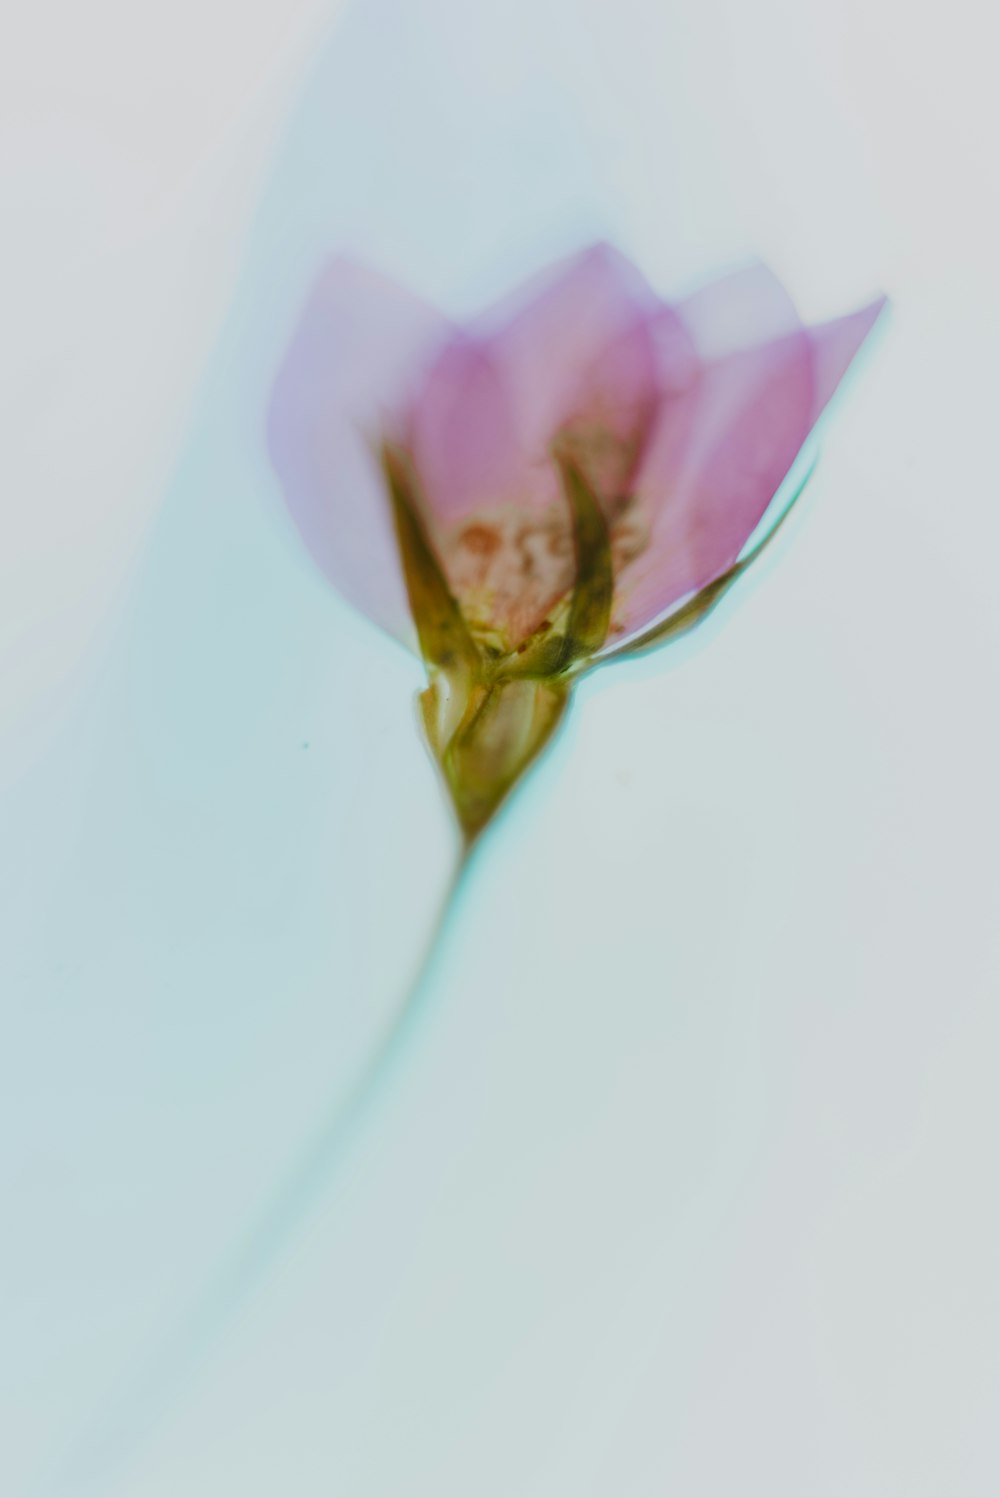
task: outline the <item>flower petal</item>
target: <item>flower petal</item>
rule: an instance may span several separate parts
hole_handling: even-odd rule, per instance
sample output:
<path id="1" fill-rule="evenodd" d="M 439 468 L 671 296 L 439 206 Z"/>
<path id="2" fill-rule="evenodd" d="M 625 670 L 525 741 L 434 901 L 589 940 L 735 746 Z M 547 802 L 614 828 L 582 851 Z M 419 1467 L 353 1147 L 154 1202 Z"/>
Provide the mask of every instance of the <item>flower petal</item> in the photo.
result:
<path id="1" fill-rule="evenodd" d="M 382 431 L 434 348 L 450 331 L 444 319 L 415 296 L 381 276 L 339 257 L 329 263 L 307 302 L 274 387 L 268 415 L 268 444 L 290 514 L 310 551 L 336 590 L 377 623 L 409 644 L 414 637 L 392 526 L 390 508 L 376 450 Z"/>
<path id="2" fill-rule="evenodd" d="M 656 431 L 636 482 L 639 499 L 652 523 L 649 543 L 620 582 L 614 625 L 619 637 L 644 627 L 678 601 L 712 581 L 736 560 L 781 484 L 819 416 L 881 310 L 881 301 L 854 314 L 813 329 L 804 329 L 756 348 L 744 349 L 706 365 L 690 391 L 676 400 L 665 400 Z"/>
<path id="3" fill-rule="evenodd" d="M 409 442 L 427 503 L 437 520 L 448 524 L 471 512 L 488 507 L 506 499 L 517 500 L 519 487 L 523 487 L 526 458 L 517 436 L 509 392 L 487 346 L 467 336 L 458 336 L 445 345 L 430 367 L 411 405 L 408 421 Z"/>
<path id="4" fill-rule="evenodd" d="M 643 321 L 658 304 L 634 268 L 608 246 L 598 245 L 537 278 L 486 312 L 468 332 L 454 337 L 435 359 L 409 407 L 406 431 L 435 545 L 457 598 L 478 631 L 491 631 L 511 649 L 531 635 L 572 585 L 572 524 L 553 454 L 557 439 L 588 476 L 600 477 L 601 499 L 616 500 L 635 467 L 641 442 L 659 401 L 658 369 Z"/>
<path id="5" fill-rule="evenodd" d="M 573 455 L 610 516 L 628 499 L 662 400 L 687 388 L 699 368 L 691 339 L 674 310 L 663 306 L 651 315 L 643 313 L 625 330 L 603 345 L 593 361 L 581 371 L 557 442 L 561 451 Z"/>
<path id="6" fill-rule="evenodd" d="M 625 334 L 659 306 L 651 290 L 632 264 L 608 245 L 598 244 L 568 259 L 489 311 L 480 324 L 490 342 L 492 357 L 509 393 L 524 450 L 538 460 L 545 458 L 552 437 L 578 406 L 581 377 L 611 343 Z"/>
<path id="7" fill-rule="evenodd" d="M 676 312 L 690 337 L 697 356 L 704 361 L 714 361 L 738 350 L 768 342 L 800 330 L 801 322 L 789 294 L 771 270 L 760 261 L 753 261 L 702 286 L 676 304 Z"/>
<path id="8" fill-rule="evenodd" d="M 809 330 L 813 348 L 814 370 L 814 417 L 818 418 L 838 387 L 857 353 L 887 306 L 887 299 L 882 296 L 855 312 L 813 327 Z"/>

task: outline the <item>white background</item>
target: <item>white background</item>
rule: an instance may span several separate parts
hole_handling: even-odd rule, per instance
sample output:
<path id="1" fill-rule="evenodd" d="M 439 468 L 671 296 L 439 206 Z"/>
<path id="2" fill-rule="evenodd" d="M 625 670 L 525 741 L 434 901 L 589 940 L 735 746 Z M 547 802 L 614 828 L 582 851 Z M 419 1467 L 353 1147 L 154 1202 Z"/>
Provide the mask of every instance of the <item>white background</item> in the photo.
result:
<path id="1" fill-rule="evenodd" d="M 891 0 L 459 5 L 456 0 L 360 0 L 350 17 L 314 3 L 105 4 L 11 11 L 0 53 L 3 778 L 0 1119 L 0 1486 L 5 1494 L 489 1498 L 757 1498 L 992 1498 L 1000 1478 L 1000 1213 L 995 1200 L 1000 974 L 996 693 L 1000 292 L 994 157 L 1000 117 L 981 5 L 905 7 Z M 666 292 L 760 251 L 817 317 L 886 287 L 894 316 L 837 410 L 809 496 L 759 577 L 690 645 L 585 685 L 566 733 L 474 864 L 407 1039 L 346 1136 L 327 1126 L 414 969 L 449 871 L 451 831 L 412 719 L 419 669 L 328 594 L 286 523 L 261 447 L 267 385 L 311 276 L 335 244 L 368 256 L 459 310 L 592 233 L 610 233 Z"/>

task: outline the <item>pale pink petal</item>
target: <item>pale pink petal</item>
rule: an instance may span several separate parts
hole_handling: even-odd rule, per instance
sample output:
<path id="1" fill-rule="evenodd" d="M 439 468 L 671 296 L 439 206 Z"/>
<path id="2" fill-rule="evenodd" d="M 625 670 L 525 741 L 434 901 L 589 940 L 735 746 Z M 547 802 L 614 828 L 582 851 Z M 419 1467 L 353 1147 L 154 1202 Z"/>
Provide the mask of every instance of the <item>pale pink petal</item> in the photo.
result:
<path id="1" fill-rule="evenodd" d="M 695 381 L 700 367 L 690 336 L 673 308 L 662 306 L 651 314 L 644 313 L 626 331 L 613 338 L 581 373 L 564 422 L 557 435 L 558 448 L 571 455 L 584 472 L 610 523 L 617 564 L 642 544 L 642 524 L 637 530 L 634 497 L 636 473 L 640 470 L 664 400 L 677 397 Z"/>
<path id="2" fill-rule="evenodd" d="M 773 497 L 810 430 L 814 406 L 813 367 L 809 339 L 803 332 L 759 349 L 742 351 L 705 368 L 693 389 L 678 401 L 665 404 L 659 428 L 637 480 L 638 499 L 653 522 L 649 543 L 622 582 L 615 623 L 623 634 L 641 627 L 688 593 L 705 585 L 734 561 Z"/>
<path id="3" fill-rule="evenodd" d="M 855 312 L 809 329 L 813 349 L 815 386 L 814 393 L 814 415 L 818 417 L 839 386 L 855 356 L 887 305 L 884 295 Z"/>
<path id="4" fill-rule="evenodd" d="M 409 440 L 427 505 L 437 519 L 446 523 L 506 500 L 517 503 L 527 461 L 515 430 L 510 394 L 488 347 L 468 337 L 458 336 L 445 345 L 423 379 L 411 405 L 407 423 Z"/>
<path id="5" fill-rule="evenodd" d="M 657 427 L 637 479 L 638 499 L 652 526 L 648 545 L 621 580 L 615 623 L 620 636 L 640 629 L 685 596 L 711 582 L 737 559 L 789 470 L 824 407 L 884 305 L 880 301 L 851 316 L 736 353 L 709 364 L 686 394 L 663 403 Z"/>
<path id="6" fill-rule="evenodd" d="M 657 406 L 662 394 L 661 363 L 655 326 L 650 318 L 642 315 L 600 347 L 595 357 L 579 370 L 568 406 L 568 421 L 575 422 L 604 417 L 617 432 L 626 432 Z"/>
<path id="7" fill-rule="evenodd" d="M 310 296 L 274 386 L 268 416 L 269 447 L 289 511 L 309 550 L 338 591 L 382 627 L 409 643 L 413 635 L 384 486 L 374 452 L 379 439 L 391 428 L 399 405 L 420 376 L 432 351 L 451 331 L 444 319 L 412 294 L 372 272 L 337 257 L 327 267 Z"/>
<path id="8" fill-rule="evenodd" d="M 740 349 L 753 347 L 796 332 L 802 326 L 797 311 L 787 291 L 769 268 L 760 262 L 754 261 L 707 283 L 676 304 L 676 312 L 688 332 L 697 355 L 702 361 L 714 361 Z"/>
<path id="9" fill-rule="evenodd" d="M 488 312 L 479 324 L 490 343 L 493 360 L 510 394 L 515 419 L 524 450 L 538 459 L 544 458 L 553 435 L 573 411 L 583 372 L 593 366 L 600 352 L 658 306 L 650 288 L 631 263 L 608 245 L 599 244 L 567 260 Z"/>

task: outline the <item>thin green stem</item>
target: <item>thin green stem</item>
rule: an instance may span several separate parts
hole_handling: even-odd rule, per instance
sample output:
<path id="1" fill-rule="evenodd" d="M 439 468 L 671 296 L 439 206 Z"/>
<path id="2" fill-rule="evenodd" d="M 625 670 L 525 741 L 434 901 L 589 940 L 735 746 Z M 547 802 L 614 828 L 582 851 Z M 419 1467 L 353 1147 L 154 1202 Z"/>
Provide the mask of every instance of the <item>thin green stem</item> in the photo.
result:
<path id="1" fill-rule="evenodd" d="M 231 1312 L 261 1277 L 315 1201 L 354 1130 L 376 1098 L 378 1088 L 416 1022 L 421 1007 L 420 1002 L 433 967 L 453 904 L 468 866 L 468 852 L 464 847 L 444 892 L 406 996 L 396 1008 L 364 1066 L 285 1177 L 220 1280 L 218 1289 L 206 1302 L 217 1311 L 211 1319 L 220 1324 L 219 1310 Z"/>
<path id="2" fill-rule="evenodd" d="M 74 1466 L 120 1462 L 163 1415 L 169 1398 L 240 1312 L 310 1214 L 367 1111 L 373 1106 L 382 1083 L 415 1025 L 453 905 L 469 868 L 471 846 L 465 843 L 446 886 L 405 998 L 396 1008 L 360 1072 L 290 1168 L 232 1256 L 225 1263 L 168 1342 L 144 1369 L 135 1370 L 110 1420 L 100 1421 L 83 1445 L 73 1453 Z"/>

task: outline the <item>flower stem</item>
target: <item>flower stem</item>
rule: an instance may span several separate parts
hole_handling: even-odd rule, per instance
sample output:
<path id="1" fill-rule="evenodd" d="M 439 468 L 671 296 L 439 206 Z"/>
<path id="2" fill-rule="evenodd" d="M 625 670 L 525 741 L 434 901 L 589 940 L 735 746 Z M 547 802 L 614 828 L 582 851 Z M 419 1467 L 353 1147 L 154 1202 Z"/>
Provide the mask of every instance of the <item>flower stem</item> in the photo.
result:
<path id="1" fill-rule="evenodd" d="M 199 1362 L 238 1315 L 308 1217 L 367 1110 L 374 1104 L 379 1087 L 420 1015 L 421 1003 L 453 906 L 469 866 L 472 845 L 465 842 L 446 885 L 411 983 L 361 1070 L 284 1177 L 232 1256 L 223 1265 L 167 1341 L 142 1367 L 133 1370 L 109 1417 L 97 1420 L 82 1445 L 70 1453 L 73 1467 L 116 1464 L 124 1459 L 165 1413 L 172 1395 L 186 1382 Z"/>
<path id="2" fill-rule="evenodd" d="M 421 998 L 434 965 L 453 905 L 469 865 L 469 850 L 464 846 L 444 891 L 410 986 L 357 1077 L 338 1101 L 274 1193 L 219 1282 L 219 1293 L 214 1296 L 216 1315 L 212 1318 L 219 1326 L 254 1287 L 311 1208 L 353 1132 L 376 1097 L 379 1085 L 418 1019 Z"/>

